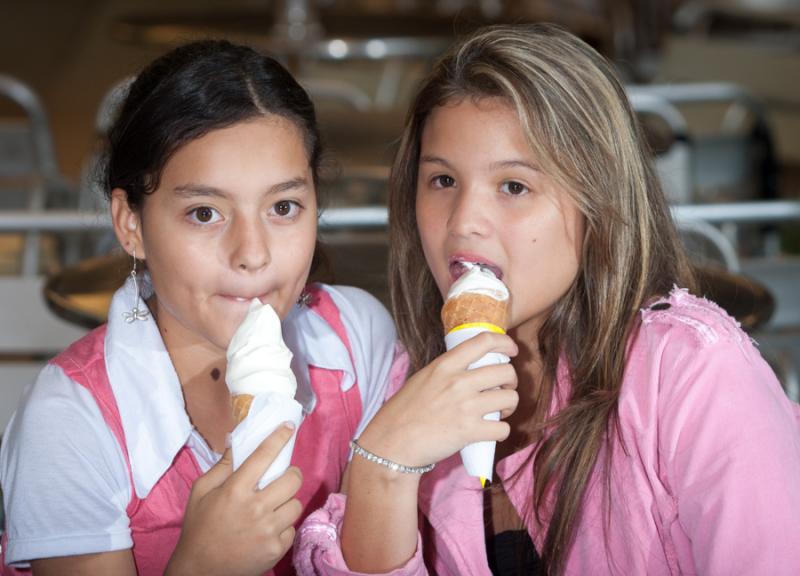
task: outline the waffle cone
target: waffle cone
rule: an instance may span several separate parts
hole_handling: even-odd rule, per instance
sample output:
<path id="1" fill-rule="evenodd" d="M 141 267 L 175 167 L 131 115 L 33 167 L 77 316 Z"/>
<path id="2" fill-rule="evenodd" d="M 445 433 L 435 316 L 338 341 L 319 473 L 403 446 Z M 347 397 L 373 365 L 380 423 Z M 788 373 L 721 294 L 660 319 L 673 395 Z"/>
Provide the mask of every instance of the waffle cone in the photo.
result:
<path id="1" fill-rule="evenodd" d="M 491 324 L 505 330 L 507 323 L 507 310 L 508 300 L 499 300 L 483 294 L 463 293 L 456 297 L 448 299 L 442 308 L 441 315 L 445 334 L 449 333 L 452 329 L 462 324 L 479 322 Z"/>
<path id="2" fill-rule="evenodd" d="M 237 424 L 243 421 L 247 416 L 254 397 L 253 395 L 245 394 L 235 395 L 232 398 L 232 404 L 233 414 Z"/>

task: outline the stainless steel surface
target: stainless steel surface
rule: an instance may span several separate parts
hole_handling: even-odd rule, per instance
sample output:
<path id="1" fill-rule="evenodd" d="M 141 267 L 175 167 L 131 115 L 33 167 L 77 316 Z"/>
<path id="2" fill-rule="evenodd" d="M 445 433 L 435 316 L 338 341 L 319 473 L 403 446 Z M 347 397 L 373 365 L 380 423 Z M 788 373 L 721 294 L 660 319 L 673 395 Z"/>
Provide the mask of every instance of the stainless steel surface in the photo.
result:
<path id="1" fill-rule="evenodd" d="M 710 223 L 719 224 L 728 222 L 737 223 L 774 223 L 800 220 L 800 201 L 787 200 L 783 201 L 772 201 L 672 206 L 671 210 L 675 219 L 702 220 Z M 49 231 L 63 231 L 98 230 L 110 227 L 110 217 L 106 214 L 101 214 L 72 210 L 0 211 L 0 231 L 24 231 L 28 230 Z M 388 222 L 388 209 L 383 206 L 363 206 L 359 207 L 340 207 L 325 209 L 320 218 L 320 230 L 328 230 L 343 228 L 374 228 L 385 227 Z"/>
<path id="2" fill-rule="evenodd" d="M 0 175 L 16 177 L 26 173 L 32 180 L 26 190 L 27 196 L 27 208 L 31 210 L 40 210 L 45 207 L 47 188 L 61 182 L 56 162 L 51 133 L 44 107 L 36 94 L 24 83 L 9 76 L 0 74 L 0 95 L 11 100 L 22 109 L 29 126 L 27 134 L 32 147 L 32 157 L 26 162 L 19 162 L 14 166 L 7 166 L 7 173 Z M 22 264 L 23 274 L 33 276 L 37 271 L 37 264 L 40 241 L 38 233 L 33 230 L 28 230 L 23 250 Z"/>
<path id="3" fill-rule="evenodd" d="M 20 232 L 27 231 L 50 232 L 66 232 L 104 230 L 111 227 L 110 215 L 72 210 L 32 210 L 28 211 L 16 210 L 5 210 L 0 212 L 0 232 Z"/>
<path id="4" fill-rule="evenodd" d="M 704 221 L 717 224 L 726 223 L 776 223 L 800 220 L 800 201 L 789 200 L 773 201 L 736 202 L 728 203 L 683 205 L 671 207 L 674 217 Z"/>
<path id="5" fill-rule="evenodd" d="M 11 210 L 9 211 L 0 211 L 0 232 L 16 232 L 32 230 L 37 231 L 66 232 L 104 230 L 111 227 L 110 215 L 72 210 L 33 210 L 29 211 Z M 367 207 L 331 208 L 323 212 L 319 221 L 319 230 L 331 230 L 343 228 L 367 228 L 384 227 L 387 223 L 387 208 L 379 206 L 365 206 Z"/>

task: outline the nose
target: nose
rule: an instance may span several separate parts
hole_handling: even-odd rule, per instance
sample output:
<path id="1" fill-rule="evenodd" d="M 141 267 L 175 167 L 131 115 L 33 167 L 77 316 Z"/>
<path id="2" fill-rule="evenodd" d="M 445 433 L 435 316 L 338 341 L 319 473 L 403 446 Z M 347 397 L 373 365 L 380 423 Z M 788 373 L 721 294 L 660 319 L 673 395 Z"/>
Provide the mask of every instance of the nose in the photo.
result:
<path id="1" fill-rule="evenodd" d="M 450 215 L 448 219 L 448 230 L 451 235 L 459 237 L 486 236 L 491 232 L 491 222 L 488 210 L 489 206 L 481 192 L 476 186 L 462 188 L 453 198 Z"/>
<path id="2" fill-rule="evenodd" d="M 264 268 L 271 262 L 268 237 L 265 225 L 259 218 L 240 218 L 231 226 L 231 263 L 234 268 L 242 271 L 253 272 Z"/>

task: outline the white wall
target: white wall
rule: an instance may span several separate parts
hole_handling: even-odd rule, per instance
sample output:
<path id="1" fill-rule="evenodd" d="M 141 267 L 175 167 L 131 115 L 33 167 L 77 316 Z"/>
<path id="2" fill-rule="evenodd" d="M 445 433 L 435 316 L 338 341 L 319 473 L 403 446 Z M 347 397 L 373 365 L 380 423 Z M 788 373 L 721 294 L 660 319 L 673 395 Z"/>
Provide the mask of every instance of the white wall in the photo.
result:
<path id="1" fill-rule="evenodd" d="M 33 381 L 47 359 L 55 355 L 88 331 L 54 315 L 47 307 L 42 292 L 44 279 L 37 277 L 0 277 L 0 435 L 15 409 L 24 387 Z"/>

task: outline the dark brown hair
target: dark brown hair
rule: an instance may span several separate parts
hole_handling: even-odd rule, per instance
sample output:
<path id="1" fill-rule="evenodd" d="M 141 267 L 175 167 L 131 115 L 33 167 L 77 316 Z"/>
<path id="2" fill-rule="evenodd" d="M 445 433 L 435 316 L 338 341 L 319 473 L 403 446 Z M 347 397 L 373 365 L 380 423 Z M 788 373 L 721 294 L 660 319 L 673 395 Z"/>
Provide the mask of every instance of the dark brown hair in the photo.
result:
<path id="1" fill-rule="evenodd" d="M 202 40 L 182 45 L 157 58 L 142 70 L 131 85 L 115 116 L 98 171 L 101 186 L 108 199 L 115 188 L 125 189 L 130 208 L 139 209 L 147 196 L 157 189 L 164 167 L 178 149 L 212 131 L 262 116 L 275 115 L 288 119 L 298 128 L 303 138 L 319 207 L 324 204 L 319 183 L 323 157 L 321 139 L 314 106 L 307 93 L 285 67 L 276 60 L 249 47 L 222 40 Z M 322 245 L 317 241 L 310 272 L 319 274 L 328 264 Z"/>

